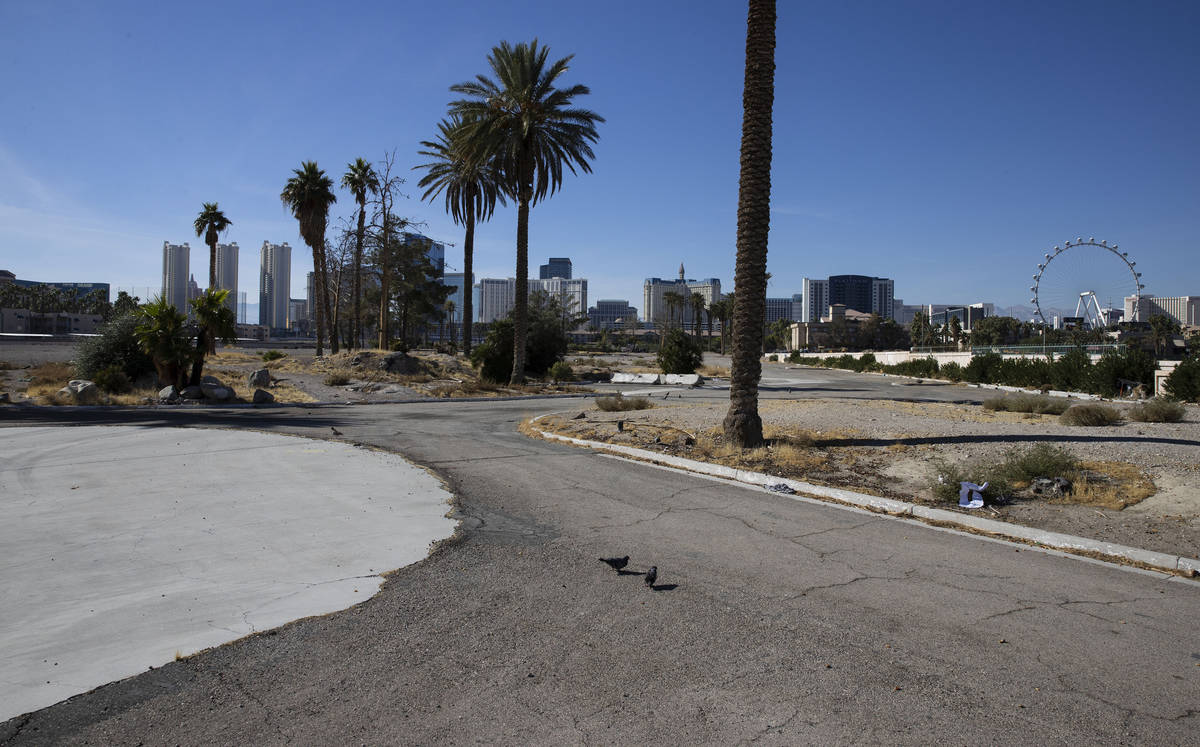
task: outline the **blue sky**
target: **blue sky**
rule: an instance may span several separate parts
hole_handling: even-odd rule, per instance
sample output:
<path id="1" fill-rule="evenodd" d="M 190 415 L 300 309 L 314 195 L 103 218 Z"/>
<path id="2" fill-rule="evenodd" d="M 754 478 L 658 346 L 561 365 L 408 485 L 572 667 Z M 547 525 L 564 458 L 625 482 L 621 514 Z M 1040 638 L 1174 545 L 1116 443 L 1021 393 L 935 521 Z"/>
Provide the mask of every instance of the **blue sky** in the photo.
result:
<path id="1" fill-rule="evenodd" d="M 674 277 L 682 260 L 690 277 L 733 278 L 745 6 L 735 2 L 511 2 L 266 3 L 6 2 L 0 10 L 0 265 L 23 278 L 158 288 L 163 240 L 192 243 L 192 273 L 205 283 L 208 251 L 190 230 L 202 202 L 216 200 L 235 224 L 225 238 L 241 245 L 240 289 L 257 301 L 258 248 L 264 239 L 292 244 L 294 297 L 301 297 L 310 257 L 277 194 L 300 161 L 313 158 L 336 179 L 356 156 L 377 160 L 393 148 L 410 183 L 400 213 L 426 223 L 424 233 L 449 243 L 447 262 L 461 268 L 461 232 L 436 205 L 419 202 L 416 150 L 446 111 L 450 85 L 486 71 L 486 54 L 495 43 L 539 38 L 557 56 L 576 55 L 564 82 L 588 84 L 593 93 L 578 102 L 604 116 L 593 174 L 567 178 L 560 193 L 533 209 L 530 265 L 566 255 L 589 284 L 589 298 L 626 298 L 639 308 L 644 277 Z M 1031 275 L 1044 250 L 1075 236 L 1107 238 L 1135 256 L 1149 294 L 1200 294 L 1200 141 L 1194 134 L 1200 120 L 1200 3 L 1065 3 L 849 2 L 781 2 L 779 9 L 769 294 L 798 293 L 802 277 L 854 273 L 891 277 L 904 301 L 1027 303 Z M 476 231 L 476 277 L 514 275 L 515 210 L 510 206 Z M 342 192 L 331 217 L 352 216 L 353 202 Z"/>

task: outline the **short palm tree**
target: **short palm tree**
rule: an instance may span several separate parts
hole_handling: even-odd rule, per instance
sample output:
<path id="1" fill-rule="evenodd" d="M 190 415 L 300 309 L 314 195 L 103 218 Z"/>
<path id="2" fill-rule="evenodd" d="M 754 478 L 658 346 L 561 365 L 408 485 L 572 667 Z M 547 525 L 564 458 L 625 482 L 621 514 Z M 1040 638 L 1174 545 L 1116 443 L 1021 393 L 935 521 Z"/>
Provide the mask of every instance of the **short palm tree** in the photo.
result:
<path id="1" fill-rule="evenodd" d="M 361 347 L 361 321 L 362 317 L 361 302 L 361 280 L 362 262 L 365 233 L 365 207 L 368 194 L 376 194 L 380 187 L 379 179 L 372 165 L 360 157 L 348 165 L 346 173 L 342 176 L 341 185 L 352 193 L 359 210 L 355 247 L 352 292 L 353 315 L 350 328 L 351 347 Z"/>
<path id="2" fill-rule="evenodd" d="M 304 161 L 288 181 L 280 195 L 281 200 L 298 221 L 301 237 L 310 248 L 313 255 L 316 316 L 316 355 L 322 355 L 322 322 L 332 325 L 332 318 L 325 251 L 325 234 L 330 206 L 336 202 L 332 180 L 320 169 L 315 161 Z M 338 353 L 337 332 L 330 327 L 329 332 L 331 353 Z"/>
<path id="3" fill-rule="evenodd" d="M 724 436 L 731 443 L 742 448 L 757 446 L 763 442 L 762 422 L 757 410 L 765 311 L 767 251 L 770 211 L 770 175 L 772 151 L 772 113 L 774 93 L 774 62 L 776 11 L 775 0 L 749 0 L 744 83 L 735 280 L 736 294 L 729 409 L 723 423 Z"/>
<path id="4" fill-rule="evenodd" d="M 209 275 L 208 289 L 215 289 L 217 285 L 216 270 L 216 247 L 220 233 L 226 230 L 232 223 L 219 208 L 217 202 L 203 203 L 202 210 L 194 222 L 194 228 L 197 237 L 203 237 L 210 250 Z"/>
<path id="5" fill-rule="evenodd" d="M 693 314 L 693 334 L 698 340 L 700 336 L 700 327 L 702 319 L 702 315 L 705 309 L 706 303 L 704 296 L 698 292 L 693 292 L 687 299 L 691 307 Z"/>
<path id="6" fill-rule="evenodd" d="M 445 208 L 456 224 L 465 226 L 463 270 L 464 274 L 463 319 L 463 349 L 468 356 L 471 350 L 473 306 L 471 289 L 473 281 L 473 247 L 475 222 L 490 219 L 498 200 L 504 205 L 504 197 L 499 185 L 500 177 L 495 166 L 497 162 L 495 158 L 475 158 L 472 153 L 468 127 L 464 127 L 460 117 L 454 115 L 438 124 L 439 134 L 436 141 L 422 141 L 423 150 L 418 153 L 434 160 L 414 168 L 426 169 L 428 173 L 418 182 L 418 186 L 426 189 L 422 199 L 431 201 L 444 192 Z"/>
<path id="7" fill-rule="evenodd" d="M 225 302 L 231 291 L 227 289 L 208 289 L 198 298 L 190 301 L 197 323 L 195 348 L 193 352 L 192 369 L 189 384 L 195 386 L 201 383 L 204 358 L 216 352 L 216 341 L 234 342 L 236 331 L 236 314 Z"/>
<path id="8" fill-rule="evenodd" d="M 450 90 L 467 97 L 450 104 L 451 114 L 460 116 L 473 161 L 487 163 L 494 160 L 501 189 L 517 202 L 516 283 L 513 314 L 514 326 L 514 355 L 511 383 L 524 383 L 528 318 L 528 229 L 530 207 L 560 188 L 564 166 L 575 174 L 577 168 L 590 174 L 590 160 L 595 157 L 590 145 L 598 140 L 596 124 L 605 121 L 597 113 L 573 107 L 573 99 L 591 92 L 585 85 L 556 88 L 555 81 L 566 71 L 572 56 L 549 62 L 549 49 L 534 42 L 511 45 L 505 41 L 493 49 L 488 59 L 496 80 L 480 75 L 474 80 L 452 86 Z"/>
<path id="9" fill-rule="evenodd" d="M 193 352 L 188 331 L 186 316 L 161 296 L 156 296 L 137 309 L 138 322 L 134 333 L 140 347 L 152 360 L 161 386 L 176 386 L 177 391 L 182 389 L 185 383 L 187 367 Z"/>

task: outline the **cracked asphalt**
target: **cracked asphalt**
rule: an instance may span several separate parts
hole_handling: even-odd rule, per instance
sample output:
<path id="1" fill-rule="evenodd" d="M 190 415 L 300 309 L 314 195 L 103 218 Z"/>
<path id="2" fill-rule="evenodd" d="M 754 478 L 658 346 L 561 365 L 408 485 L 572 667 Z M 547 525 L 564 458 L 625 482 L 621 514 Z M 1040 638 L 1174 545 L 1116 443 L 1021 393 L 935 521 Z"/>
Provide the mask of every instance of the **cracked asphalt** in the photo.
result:
<path id="1" fill-rule="evenodd" d="M 519 401 L 192 411 L 0 410 L 0 424 L 140 424 L 253 429 L 326 438 L 333 425 L 353 442 L 396 451 L 442 475 L 458 498 L 462 532 L 430 557 L 391 574 L 378 595 L 346 611 L 299 621 L 166 665 L 0 725 L 4 744 L 210 743 L 766 743 L 1195 743 L 1200 723 L 1200 584 L 827 506 L 527 438 L 515 431 L 521 418 L 571 407 L 562 400 Z M 596 558 L 626 553 L 633 571 L 659 566 L 657 589 L 646 588 L 638 575 L 617 575 Z"/>

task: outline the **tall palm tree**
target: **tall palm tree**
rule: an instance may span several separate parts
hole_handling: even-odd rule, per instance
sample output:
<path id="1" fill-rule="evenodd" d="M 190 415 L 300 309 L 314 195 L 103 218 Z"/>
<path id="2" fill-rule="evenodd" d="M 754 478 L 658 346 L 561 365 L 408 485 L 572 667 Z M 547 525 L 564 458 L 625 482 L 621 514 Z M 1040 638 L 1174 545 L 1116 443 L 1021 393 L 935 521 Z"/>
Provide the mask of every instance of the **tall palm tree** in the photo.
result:
<path id="1" fill-rule="evenodd" d="M 220 233 L 226 230 L 232 223 L 219 208 L 217 202 L 203 203 L 202 210 L 194 222 L 194 228 L 197 237 L 203 237 L 210 250 L 209 273 L 208 289 L 215 289 L 217 285 L 216 270 L 216 247 Z"/>
<path id="2" fill-rule="evenodd" d="M 698 340 L 700 336 L 700 327 L 702 319 L 702 315 L 705 309 L 706 303 L 704 296 L 698 292 L 693 292 L 687 299 L 691 307 L 693 314 L 693 335 Z"/>
<path id="3" fill-rule="evenodd" d="M 767 251 L 770 214 L 770 174 L 772 150 L 772 113 L 774 93 L 774 60 L 776 13 L 775 0 L 749 0 L 744 84 L 735 280 L 736 294 L 729 409 L 723 423 L 724 435 L 729 442 L 742 448 L 757 446 L 763 442 L 762 422 L 757 410 L 765 309 Z"/>
<path id="4" fill-rule="evenodd" d="M 673 326 L 675 309 L 681 307 L 684 301 L 684 296 L 676 291 L 666 291 L 663 295 L 663 300 L 667 308 L 667 328 L 669 329 Z"/>
<path id="5" fill-rule="evenodd" d="M 491 217 L 498 199 L 504 205 L 504 197 L 499 185 L 500 175 L 497 170 L 495 157 L 485 160 L 472 157 L 469 129 L 463 126 L 462 118 L 452 115 L 438 124 L 439 134 L 436 141 L 422 141 L 423 150 L 418 153 L 434 160 L 413 168 L 425 168 L 428 172 L 418 183 L 418 187 L 427 188 L 421 199 L 431 201 L 444 191 L 445 208 L 456 224 L 465 226 L 464 250 L 463 339 L 464 352 L 469 356 L 471 350 L 473 307 L 472 290 L 473 276 L 473 245 L 476 220 L 485 221 Z"/>
<path id="6" fill-rule="evenodd" d="M 351 349 L 361 347 L 361 283 L 362 261 L 365 232 L 365 209 L 368 193 L 374 194 L 378 192 L 380 185 L 378 176 L 370 163 L 358 157 L 353 163 L 348 164 L 346 173 L 342 176 L 341 185 L 352 193 L 357 204 L 359 213 L 358 217 L 352 286 L 353 315 L 350 326 Z"/>
<path id="7" fill-rule="evenodd" d="M 590 161 L 595 156 L 589 144 L 597 141 L 596 124 L 605 120 L 593 111 L 572 107 L 574 98 L 591 93 L 585 85 L 555 88 L 555 81 L 566 71 L 572 56 L 549 63 L 549 49 L 535 41 L 511 46 L 507 41 L 494 48 L 488 58 L 496 81 L 480 74 L 475 80 L 453 85 L 450 90 L 468 97 L 451 103 L 451 114 L 457 114 L 465 124 L 465 140 L 471 144 L 472 159 L 484 163 L 495 159 L 501 189 L 518 204 L 514 317 L 514 353 L 511 383 L 524 383 L 528 318 L 528 229 L 530 208 L 560 188 L 565 165 L 574 175 L 576 168 L 590 174 Z"/>
<path id="8" fill-rule="evenodd" d="M 330 325 L 329 333 L 331 353 L 338 353 L 338 342 L 336 332 L 331 326 L 332 321 L 325 247 L 325 237 L 329 208 L 336 200 L 331 179 L 320 169 L 315 161 L 304 161 L 288 181 L 280 195 L 280 199 L 298 221 L 301 237 L 312 251 L 315 276 L 316 308 L 316 355 L 322 355 L 322 321 Z"/>

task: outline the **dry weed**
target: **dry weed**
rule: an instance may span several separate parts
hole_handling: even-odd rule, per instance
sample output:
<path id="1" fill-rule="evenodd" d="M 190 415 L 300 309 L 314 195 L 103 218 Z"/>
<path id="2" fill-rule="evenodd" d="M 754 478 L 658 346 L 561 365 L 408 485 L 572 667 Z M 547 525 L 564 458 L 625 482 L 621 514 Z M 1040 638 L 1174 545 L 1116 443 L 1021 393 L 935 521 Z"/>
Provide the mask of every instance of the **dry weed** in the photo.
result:
<path id="1" fill-rule="evenodd" d="M 1074 485 L 1073 494 L 1051 501 L 1057 503 L 1072 503 L 1117 510 L 1136 504 L 1155 494 L 1157 490 L 1151 478 L 1135 465 L 1122 462 L 1091 461 L 1082 463 L 1083 472 Z"/>

